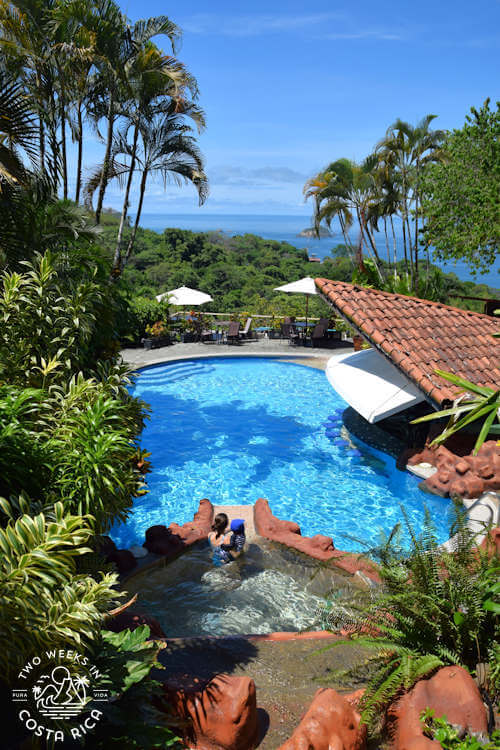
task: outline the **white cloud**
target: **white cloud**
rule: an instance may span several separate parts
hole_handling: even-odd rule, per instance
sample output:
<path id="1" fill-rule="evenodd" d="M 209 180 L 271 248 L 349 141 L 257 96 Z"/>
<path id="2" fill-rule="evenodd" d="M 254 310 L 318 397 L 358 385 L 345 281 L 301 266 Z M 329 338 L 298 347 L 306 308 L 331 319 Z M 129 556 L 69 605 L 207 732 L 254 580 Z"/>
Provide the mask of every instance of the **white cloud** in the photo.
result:
<path id="1" fill-rule="evenodd" d="M 299 31 L 324 24 L 343 16 L 338 13 L 323 13 L 300 15 L 276 15 L 268 14 L 231 17 L 222 17 L 211 14 L 197 14 L 180 23 L 184 31 L 199 34 L 212 34 L 232 36 L 252 36 L 278 32 Z"/>
<path id="2" fill-rule="evenodd" d="M 221 165 L 210 169 L 208 175 L 211 184 L 216 185 L 251 186 L 261 186 L 264 184 L 270 186 L 282 184 L 302 184 L 306 181 L 307 176 L 287 167 L 272 166 L 268 166 L 252 169 L 237 166 Z"/>
<path id="3" fill-rule="evenodd" d="M 368 40 L 370 39 L 384 41 L 402 41 L 406 37 L 401 33 L 379 30 L 358 30 L 351 32 L 335 32 L 323 34 L 318 38 L 329 40 Z"/>
<path id="4" fill-rule="evenodd" d="M 353 27 L 353 21 L 343 13 L 328 12 L 324 13 L 293 15 L 278 15 L 266 14 L 246 16 L 221 17 L 213 14 L 198 14 L 190 17 L 180 24 L 184 31 L 196 34 L 241 37 L 261 36 L 266 34 L 281 33 L 306 33 L 316 39 L 335 40 L 363 40 L 398 41 L 403 39 L 405 35 L 401 32 L 390 29 L 370 29 Z M 344 28 L 330 30 L 333 24 L 343 23 Z"/>

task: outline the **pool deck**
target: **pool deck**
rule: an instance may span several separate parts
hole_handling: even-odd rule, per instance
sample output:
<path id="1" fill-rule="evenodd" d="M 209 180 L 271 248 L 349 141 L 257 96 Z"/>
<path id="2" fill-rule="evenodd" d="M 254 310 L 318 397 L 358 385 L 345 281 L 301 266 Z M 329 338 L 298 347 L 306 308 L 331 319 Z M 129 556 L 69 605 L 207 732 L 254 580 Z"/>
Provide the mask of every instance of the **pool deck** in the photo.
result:
<path id="1" fill-rule="evenodd" d="M 120 352 L 124 362 L 137 369 L 145 366 L 194 358 L 231 357 L 276 357 L 292 362 L 324 370 L 327 362 L 331 357 L 342 356 L 353 351 L 352 343 L 348 341 L 340 342 L 333 348 L 290 346 L 287 341 L 261 338 L 236 345 L 230 345 L 211 343 L 176 343 L 172 345 L 151 350 L 146 350 L 140 347 L 124 349 Z"/>

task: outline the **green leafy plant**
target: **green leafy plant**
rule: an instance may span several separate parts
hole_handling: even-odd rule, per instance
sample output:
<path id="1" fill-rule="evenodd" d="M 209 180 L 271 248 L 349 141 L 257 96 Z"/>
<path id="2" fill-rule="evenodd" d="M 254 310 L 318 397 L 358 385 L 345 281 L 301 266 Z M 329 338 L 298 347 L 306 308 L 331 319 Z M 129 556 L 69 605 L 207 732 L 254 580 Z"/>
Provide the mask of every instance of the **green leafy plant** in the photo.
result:
<path id="1" fill-rule="evenodd" d="M 489 741 L 485 742 L 474 736 L 467 735 L 463 736 L 457 728 L 448 723 L 446 716 L 437 717 L 433 709 L 428 708 L 421 714 L 420 718 L 425 736 L 439 743 L 444 750 L 496 750 L 500 745 L 500 732 L 494 730 Z"/>
<path id="2" fill-rule="evenodd" d="M 150 678 L 152 668 L 164 669 L 157 659 L 159 647 L 155 641 L 149 640 L 150 632 L 149 627 L 141 626 L 133 630 L 125 630 L 118 633 L 104 630 L 94 648 L 95 662 L 102 674 L 97 687 L 108 690 L 113 700 L 104 704 L 98 704 L 104 715 L 89 743 L 91 748 L 121 747 L 125 750 L 148 748 L 181 747 L 178 739 L 168 724 L 175 724 L 175 720 L 156 709 L 154 703 L 155 697 L 162 698 L 162 685 L 157 681 Z"/>
<path id="3" fill-rule="evenodd" d="M 486 550 L 477 548 L 462 511 L 457 508 L 451 532 L 454 536 L 454 549 L 449 551 L 438 544 L 431 519 L 427 511 L 422 535 L 418 538 L 407 519 L 406 524 L 411 537 L 411 551 L 402 559 L 398 549 L 391 555 L 389 545 L 384 545 L 380 569 L 383 586 L 371 604 L 351 613 L 353 624 L 350 639 L 372 651 L 369 661 L 373 672 L 362 701 L 362 719 L 372 726 L 401 689 L 408 689 L 419 679 L 446 664 L 460 664 L 473 671 L 477 663 L 486 658 L 496 641 L 500 632 L 496 607 L 499 603 L 495 584 L 498 577 L 498 558 Z M 346 641 L 341 640 L 328 647 L 333 648 Z"/>
<path id="4" fill-rule="evenodd" d="M 117 580 L 116 574 L 103 574 L 98 581 L 85 575 L 77 575 L 76 558 L 91 551 L 88 545 L 92 535 L 92 517 L 68 514 L 61 502 L 55 504 L 50 512 L 33 514 L 29 501 L 24 497 L 17 505 L 0 497 L 0 510 L 9 519 L 0 532 L 0 668 L 3 680 L 10 684 L 26 660 L 45 648 L 81 649 L 89 646 L 96 637 L 100 629 L 104 613 L 121 594 L 114 590 Z"/>

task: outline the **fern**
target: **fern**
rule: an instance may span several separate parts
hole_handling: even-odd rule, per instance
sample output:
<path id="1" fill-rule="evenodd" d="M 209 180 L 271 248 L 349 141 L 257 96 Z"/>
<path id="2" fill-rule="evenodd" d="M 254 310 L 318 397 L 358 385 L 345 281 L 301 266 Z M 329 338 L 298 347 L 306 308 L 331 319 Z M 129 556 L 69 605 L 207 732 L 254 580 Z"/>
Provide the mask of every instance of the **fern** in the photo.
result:
<path id="1" fill-rule="evenodd" d="M 455 549 L 452 553 L 438 545 L 432 520 L 427 511 L 423 533 L 417 536 L 402 509 L 412 543 L 411 553 L 403 560 L 386 548 L 380 571 L 383 585 L 371 603 L 353 612 L 350 637 L 325 646 L 322 652 L 353 640 L 360 646 L 370 649 L 373 655 L 369 661 L 376 668 L 362 699 L 362 719 L 373 728 L 384 709 L 401 691 L 410 689 L 414 683 L 445 664 L 462 664 L 472 672 L 476 664 L 488 655 L 492 664 L 492 676 L 498 686 L 500 670 L 498 666 L 499 651 L 494 648 L 499 634 L 497 611 L 500 589 L 498 585 L 499 559 L 474 546 L 474 538 L 467 528 L 462 510 L 457 506 L 454 513 Z"/>

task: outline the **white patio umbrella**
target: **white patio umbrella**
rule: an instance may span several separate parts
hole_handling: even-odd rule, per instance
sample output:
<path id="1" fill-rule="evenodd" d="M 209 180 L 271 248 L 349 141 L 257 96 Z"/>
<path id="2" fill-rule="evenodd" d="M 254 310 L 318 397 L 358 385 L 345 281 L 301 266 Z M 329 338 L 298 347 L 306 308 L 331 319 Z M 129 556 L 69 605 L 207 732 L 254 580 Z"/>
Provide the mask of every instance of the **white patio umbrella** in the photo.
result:
<path id="1" fill-rule="evenodd" d="M 213 301 L 212 296 L 197 290 L 182 286 L 182 287 L 166 292 L 156 296 L 156 300 L 159 302 L 167 296 L 169 304 L 180 306 L 196 306 Z"/>
<path id="2" fill-rule="evenodd" d="M 309 296 L 318 294 L 314 279 L 310 277 L 305 277 L 297 281 L 292 282 L 276 288 L 274 288 L 274 291 L 280 291 L 288 293 L 300 293 L 306 295 L 306 328 L 307 326 L 308 312 Z"/>

